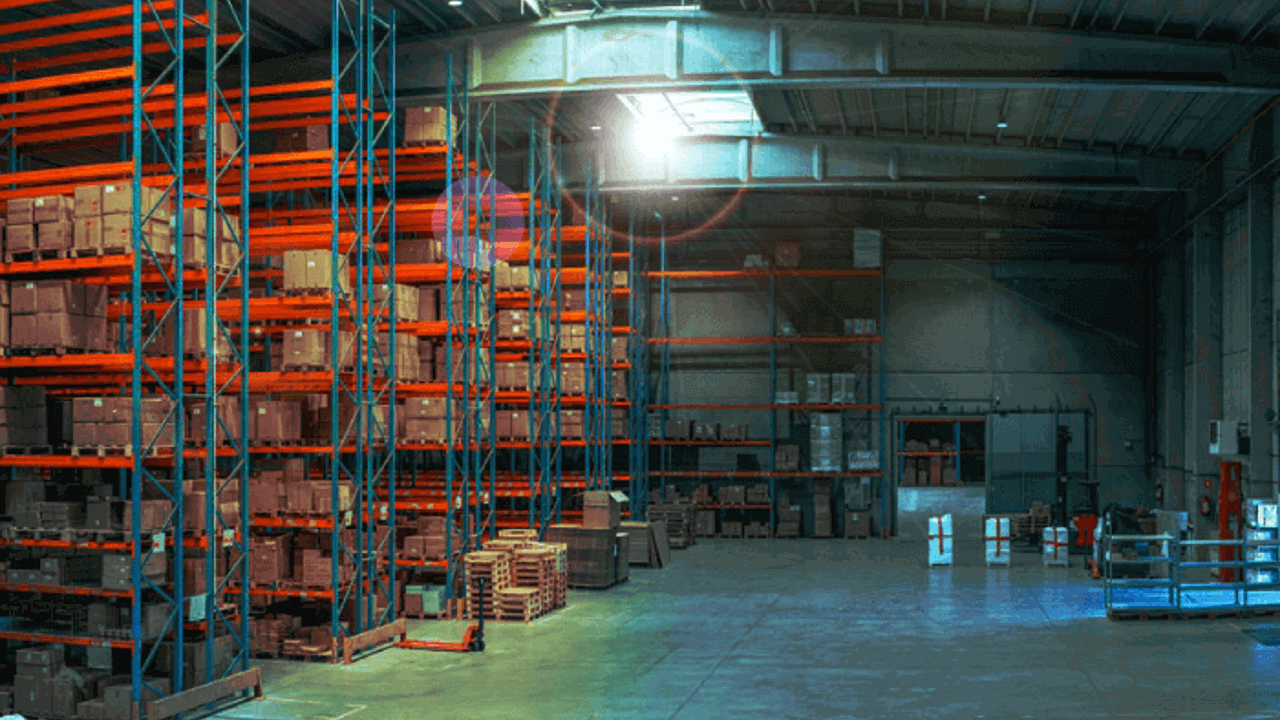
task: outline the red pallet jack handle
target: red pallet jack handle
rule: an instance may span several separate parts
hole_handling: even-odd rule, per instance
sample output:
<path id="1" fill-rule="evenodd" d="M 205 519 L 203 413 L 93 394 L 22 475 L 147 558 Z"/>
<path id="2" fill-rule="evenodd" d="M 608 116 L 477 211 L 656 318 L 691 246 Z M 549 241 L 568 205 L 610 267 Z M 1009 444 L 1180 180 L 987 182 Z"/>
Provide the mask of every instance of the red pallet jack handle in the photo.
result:
<path id="1" fill-rule="evenodd" d="M 484 622 L 485 612 L 483 592 L 486 578 L 477 578 L 479 603 L 479 620 L 477 625 L 469 626 L 460 642 L 421 640 L 401 640 L 396 647 L 407 649 L 417 649 L 444 652 L 483 652 L 485 648 L 484 639 Z"/>

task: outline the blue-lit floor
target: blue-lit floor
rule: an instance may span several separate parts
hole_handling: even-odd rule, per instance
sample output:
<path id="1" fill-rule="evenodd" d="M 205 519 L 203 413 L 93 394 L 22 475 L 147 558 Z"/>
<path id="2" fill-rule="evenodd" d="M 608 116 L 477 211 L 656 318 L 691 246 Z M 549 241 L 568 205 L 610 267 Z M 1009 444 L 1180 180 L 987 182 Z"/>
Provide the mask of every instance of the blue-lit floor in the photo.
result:
<path id="1" fill-rule="evenodd" d="M 1088 578 L 1075 557 L 1071 568 L 1046 568 L 1034 553 L 1017 554 L 1009 568 L 986 569 L 977 540 L 958 539 L 956 567 L 927 569 L 921 523 L 899 540 L 712 540 L 673 554 L 667 569 L 634 568 L 630 582 L 605 592 L 570 592 L 570 607 L 532 624 L 490 626 L 488 653 L 467 656 L 391 649 L 350 667 L 266 662 L 268 701 L 231 710 L 222 718 L 259 719 L 290 717 L 366 720 L 505 718 L 534 719 L 603 718 L 671 720 L 772 720 L 786 718 L 1099 718 L 1280 718 L 1280 648 L 1264 646 L 1244 631 L 1280 625 L 1262 620 L 1112 621 L 1104 617 L 1101 583 Z M 465 622 L 414 624 L 414 637 L 458 639 Z"/>
<path id="2" fill-rule="evenodd" d="M 1118 610 L 1131 610 L 1142 609 L 1204 611 L 1211 610 L 1280 610 L 1280 591 L 1271 590 L 1263 591 L 1224 590 L 1220 587 L 1202 587 L 1183 585 L 1172 597 L 1168 588 L 1145 587 L 1127 587 L 1121 584 L 1112 584 L 1112 608 Z"/>

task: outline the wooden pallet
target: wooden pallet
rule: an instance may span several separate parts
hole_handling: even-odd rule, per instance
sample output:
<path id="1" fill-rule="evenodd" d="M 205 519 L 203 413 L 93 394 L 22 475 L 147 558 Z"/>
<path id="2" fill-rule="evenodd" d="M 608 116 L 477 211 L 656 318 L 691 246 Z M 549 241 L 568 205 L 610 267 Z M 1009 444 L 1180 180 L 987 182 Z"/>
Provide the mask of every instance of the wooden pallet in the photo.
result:
<path id="1" fill-rule="evenodd" d="M 0 455 L 47 455 L 52 453 L 53 448 L 48 445 L 5 445 L 0 447 Z"/>
<path id="2" fill-rule="evenodd" d="M 106 248 L 102 247 L 84 248 L 73 248 L 68 249 L 68 257 L 75 259 L 107 256 L 110 255 L 123 255 L 128 253 L 128 249 L 120 247 Z"/>
<path id="3" fill-rule="evenodd" d="M 60 248 L 58 249 L 39 249 L 13 253 L 6 252 L 4 256 L 6 263 L 25 262 L 40 262 L 46 260 L 56 260 L 67 259 L 69 248 Z"/>
<path id="4" fill-rule="evenodd" d="M 95 456 L 101 458 L 112 456 L 122 456 L 131 452 L 131 446 L 115 445 L 88 445 L 84 446 L 72 445 L 70 451 L 72 457 L 78 457 Z"/>

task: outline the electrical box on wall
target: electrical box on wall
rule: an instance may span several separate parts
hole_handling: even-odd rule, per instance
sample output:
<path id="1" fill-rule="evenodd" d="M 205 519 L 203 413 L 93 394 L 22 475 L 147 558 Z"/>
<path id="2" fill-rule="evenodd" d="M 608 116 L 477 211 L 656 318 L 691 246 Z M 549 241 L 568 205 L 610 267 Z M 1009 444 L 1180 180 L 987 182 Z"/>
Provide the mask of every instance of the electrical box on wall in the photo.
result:
<path id="1" fill-rule="evenodd" d="M 1214 455 L 1221 456 L 1228 456 L 1247 455 L 1250 451 L 1250 444 L 1246 425 L 1237 421 L 1219 420 L 1211 420 L 1210 425 L 1209 452 Z"/>

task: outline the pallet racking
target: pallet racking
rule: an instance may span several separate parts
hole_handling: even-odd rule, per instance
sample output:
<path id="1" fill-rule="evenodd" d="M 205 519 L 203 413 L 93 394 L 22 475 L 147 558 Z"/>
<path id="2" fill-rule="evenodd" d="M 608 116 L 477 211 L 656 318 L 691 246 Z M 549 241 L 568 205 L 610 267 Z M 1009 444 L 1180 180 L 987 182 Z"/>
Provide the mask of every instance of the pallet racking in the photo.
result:
<path id="1" fill-rule="evenodd" d="M 184 427 L 186 405 L 213 405 L 221 395 L 248 391 L 244 343 L 225 354 L 187 358 L 186 312 L 202 314 L 204 345 L 237 333 L 247 302 L 248 275 L 245 222 L 228 226 L 229 263 L 221 260 L 217 243 L 207 243 L 203 258 L 185 256 L 186 210 L 204 210 L 205 232 L 215 239 L 229 207 L 246 204 L 247 182 L 221 187 L 213 179 L 248 163 L 248 1 L 210 2 L 201 8 L 181 0 L 132 3 L 73 13 L 38 2 L 22 3 L 40 17 L 0 26 L 0 34 L 26 36 L 2 45 L 9 62 L 3 143 L 9 154 L 8 173 L 0 179 L 5 201 L 70 194 L 80 186 L 117 182 L 128 185 L 128 242 L 114 251 L 58 250 L 56 260 L 39 248 L 29 262 L 8 256 L 0 271 L 6 283 L 63 280 L 105 288 L 122 299 L 112 309 L 119 321 L 117 347 L 3 358 L 0 368 L 9 386 L 41 386 L 58 399 L 114 394 L 128 399 L 129 441 L 113 447 L 41 448 L 49 454 L 5 454 L 0 460 L 12 483 L 19 468 L 81 481 L 80 473 L 116 472 L 115 495 L 127 499 L 126 528 L 92 531 L 5 529 L 4 550 L 129 554 L 129 589 L 17 583 L 2 587 L 19 612 L 30 594 L 129 602 L 130 626 L 124 637 L 105 637 L 78 629 L 22 628 L 9 621 L 0 641 L 60 644 L 107 651 L 106 665 L 116 665 L 112 650 L 128 652 L 132 710 L 156 719 L 238 696 L 258 680 L 248 669 L 245 593 L 223 594 L 231 578 L 246 571 L 243 446 L 236 448 L 236 462 L 224 463 L 212 449 L 187 448 Z M 48 170 L 21 170 L 29 158 L 84 158 L 117 145 L 120 162 L 80 163 Z M 201 143 L 188 137 L 189 126 L 211 127 L 217 119 L 229 125 L 233 145 L 215 153 L 212 133 Z M 200 677 L 186 677 L 187 642 L 204 640 L 204 662 Z M 152 580 L 142 570 L 159 559 L 172 564 L 172 581 Z M 142 504 L 148 495 L 168 504 L 163 518 L 143 518 Z M 143 610 L 163 609 L 160 632 L 143 632 Z M 165 408 L 161 421 L 142 423 L 143 401 L 157 401 Z M 245 70 L 228 83 L 216 70 L 233 57 Z M 213 637 L 228 637 L 232 651 L 215 666 Z M 151 231 L 151 221 L 168 219 L 173 232 Z M 224 513 L 218 502 L 224 497 L 239 501 L 239 508 Z M 180 692 L 201 685 L 198 703 Z M 42 91 L 44 96 L 17 98 L 26 91 Z M 204 463 L 187 475 L 190 460 Z M 118 24 L 82 29 L 101 22 Z"/>
<path id="2" fill-rule="evenodd" d="M 647 429 L 649 435 L 664 434 L 671 411 L 708 410 L 769 411 L 769 432 L 766 439 L 724 440 L 648 439 L 655 452 L 648 458 L 650 483 L 658 481 L 664 498 L 669 479 L 768 479 L 770 502 L 750 504 L 703 503 L 698 506 L 709 510 L 731 510 L 746 513 L 768 511 L 769 526 L 774 527 L 780 480 L 814 481 L 818 479 L 879 478 L 878 495 L 881 527 L 888 527 L 889 507 L 883 470 L 856 469 L 828 472 L 778 469 L 776 451 L 779 441 L 779 413 L 788 411 L 838 413 L 846 435 L 850 425 L 862 425 L 865 435 L 873 436 L 880 469 L 886 468 L 886 421 L 882 401 L 884 394 L 884 357 L 881 334 L 826 336 L 783 335 L 777 312 L 779 280 L 793 279 L 823 279 L 876 284 L 878 327 L 884 328 L 884 283 L 881 269 L 808 269 L 752 268 L 709 270 L 669 270 L 665 226 L 660 226 L 657 269 L 646 273 L 650 291 L 656 283 L 657 318 L 648 318 L 652 336 L 647 341 L 657 367 L 646 396 L 650 398 Z M 673 346 L 764 346 L 768 349 L 769 403 L 673 403 L 671 396 L 671 350 Z M 779 349 L 808 346 L 867 347 L 873 354 L 869 403 L 778 403 Z M 767 281 L 769 335 L 744 337 L 672 337 L 671 309 L 672 283 L 683 282 L 746 284 L 759 290 L 760 281 Z M 767 469 L 760 471 L 694 471 L 673 469 L 675 450 L 701 447 L 768 447 Z"/>
<path id="3" fill-rule="evenodd" d="M 926 458 L 937 457 L 954 459 L 957 479 L 964 485 L 963 460 L 965 455 L 976 456 L 986 455 L 984 447 L 966 447 L 962 430 L 965 425 L 985 425 L 985 419 L 977 418 L 959 418 L 951 419 L 894 417 L 897 428 L 897 461 L 896 465 L 897 477 L 896 486 L 901 487 L 916 484 L 903 482 L 906 472 L 906 466 L 909 458 Z M 948 429 L 943 428 L 942 432 L 951 432 L 954 451 L 941 450 L 909 451 L 905 450 L 913 426 L 921 425 L 942 426 L 952 426 Z M 982 477 L 985 478 L 985 462 L 979 464 L 983 469 Z M 932 436 L 942 438 L 939 434 L 932 432 Z"/>

